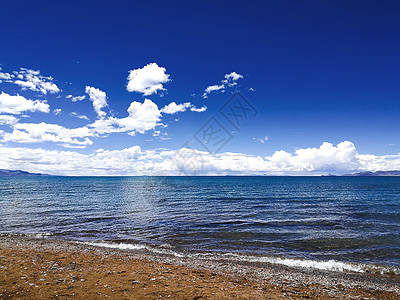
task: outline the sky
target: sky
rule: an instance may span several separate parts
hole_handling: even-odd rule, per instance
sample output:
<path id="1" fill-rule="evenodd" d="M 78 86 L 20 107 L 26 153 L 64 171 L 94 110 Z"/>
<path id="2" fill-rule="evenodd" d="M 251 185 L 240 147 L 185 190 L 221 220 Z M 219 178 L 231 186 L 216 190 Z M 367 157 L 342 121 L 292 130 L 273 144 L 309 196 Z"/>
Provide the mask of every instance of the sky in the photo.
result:
<path id="1" fill-rule="evenodd" d="M 400 3 L 396 1 L 152 1 L 14 1 L 1 1 L 0 84 L 0 169 L 15 169 L 59 175 L 302 175 L 344 174 L 362 171 L 400 170 Z"/>

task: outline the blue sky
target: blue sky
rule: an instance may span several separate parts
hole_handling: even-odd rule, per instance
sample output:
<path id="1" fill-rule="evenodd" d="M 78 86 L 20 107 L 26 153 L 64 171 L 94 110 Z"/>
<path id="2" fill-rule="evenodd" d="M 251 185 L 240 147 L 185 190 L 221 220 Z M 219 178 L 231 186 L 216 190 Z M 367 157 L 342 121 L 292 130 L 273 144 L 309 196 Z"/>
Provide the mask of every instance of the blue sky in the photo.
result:
<path id="1" fill-rule="evenodd" d="M 186 1 L 154 1 L 150 3 L 131 1 L 8 1 L 0 4 L 2 31 L 0 53 L 0 168 L 20 169 L 66 175 L 210 174 L 288 174 L 293 175 L 339 173 L 367 170 L 399 169 L 400 138 L 399 133 L 400 5 L 395 1 L 227 1 L 190 3 Z M 219 111 L 237 93 L 254 108 L 254 112 L 242 120 L 236 129 Z M 209 147 L 194 136 L 208 125 L 211 117 L 231 136 L 221 147 Z M 203 162 L 192 164 L 178 154 L 181 146 Z M 177 106 L 166 108 L 173 101 Z"/>

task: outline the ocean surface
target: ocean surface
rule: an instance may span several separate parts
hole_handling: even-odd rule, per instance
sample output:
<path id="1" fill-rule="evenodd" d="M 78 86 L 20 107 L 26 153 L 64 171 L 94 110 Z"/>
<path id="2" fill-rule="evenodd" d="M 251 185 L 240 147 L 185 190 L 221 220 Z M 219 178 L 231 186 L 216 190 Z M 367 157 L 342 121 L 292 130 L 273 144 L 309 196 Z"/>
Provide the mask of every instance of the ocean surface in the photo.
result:
<path id="1" fill-rule="evenodd" d="M 147 248 L 156 251 L 168 251 L 176 255 L 194 255 L 198 256 L 219 255 L 224 258 L 263 261 L 324 269 L 363 271 L 367 268 L 398 272 L 400 268 L 400 177 L 0 177 L 0 234 L 24 234 L 42 237 L 93 243 L 108 247 L 127 249 Z"/>

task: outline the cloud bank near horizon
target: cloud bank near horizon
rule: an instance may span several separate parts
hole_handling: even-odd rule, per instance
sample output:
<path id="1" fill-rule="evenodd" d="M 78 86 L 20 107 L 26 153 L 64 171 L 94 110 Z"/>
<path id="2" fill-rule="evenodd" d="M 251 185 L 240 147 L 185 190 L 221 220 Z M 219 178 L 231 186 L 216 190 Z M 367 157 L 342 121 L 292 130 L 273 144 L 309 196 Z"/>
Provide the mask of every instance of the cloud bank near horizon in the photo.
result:
<path id="1" fill-rule="evenodd" d="M 299 149 L 292 154 L 283 150 L 277 151 L 272 155 L 265 157 L 228 152 L 212 154 L 194 149 L 181 148 L 176 151 L 162 149 L 142 150 L 140 146 L 135 146 L 119 150 L 107 150 L 99 149 L 89 154 L 84 154 L 73 151 L 48 150 L 41 148 L 33 149 L 22 147 L 0 147 L 0 165 L 6 169 L 19 169 L 36 173 L 47 173 L 53 175 L 91 176 L 137 176 L 144 175 L 167 176 L 220 175 L 307 175 L 340 174 L 361 171 L 384 171 L 400 169 L 400 154 L 396 155 L 379 156 L 366 154 L 359 154 L 354 144 L 348 140 L 335 145 L 325 142 L 319 147 Z"/>

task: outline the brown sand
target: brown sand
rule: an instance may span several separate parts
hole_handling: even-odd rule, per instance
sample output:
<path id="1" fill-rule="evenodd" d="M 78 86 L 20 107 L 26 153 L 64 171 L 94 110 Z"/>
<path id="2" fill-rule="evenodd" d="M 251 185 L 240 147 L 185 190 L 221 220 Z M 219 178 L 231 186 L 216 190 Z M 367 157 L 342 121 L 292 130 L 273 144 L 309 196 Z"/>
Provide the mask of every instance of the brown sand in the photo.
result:
<path id="1" fill-rule="evenodd" d="M 104 298 L 119 299 L 156 299 L 160 298 L 183 299 L 347 299 L 400 299 L 399 286 L 400 278 L 368 274 L 334 274 L 339 272 L 328 273 L 275 266 L 243 264 L 219 261 L 198 262 L 194 260 L 155 255 L 143 252 L 112 250 L 67 242 L 21 237 L 0 236 L 0 299 L 46 299 L 53 298 L 100 299 Z"/>

